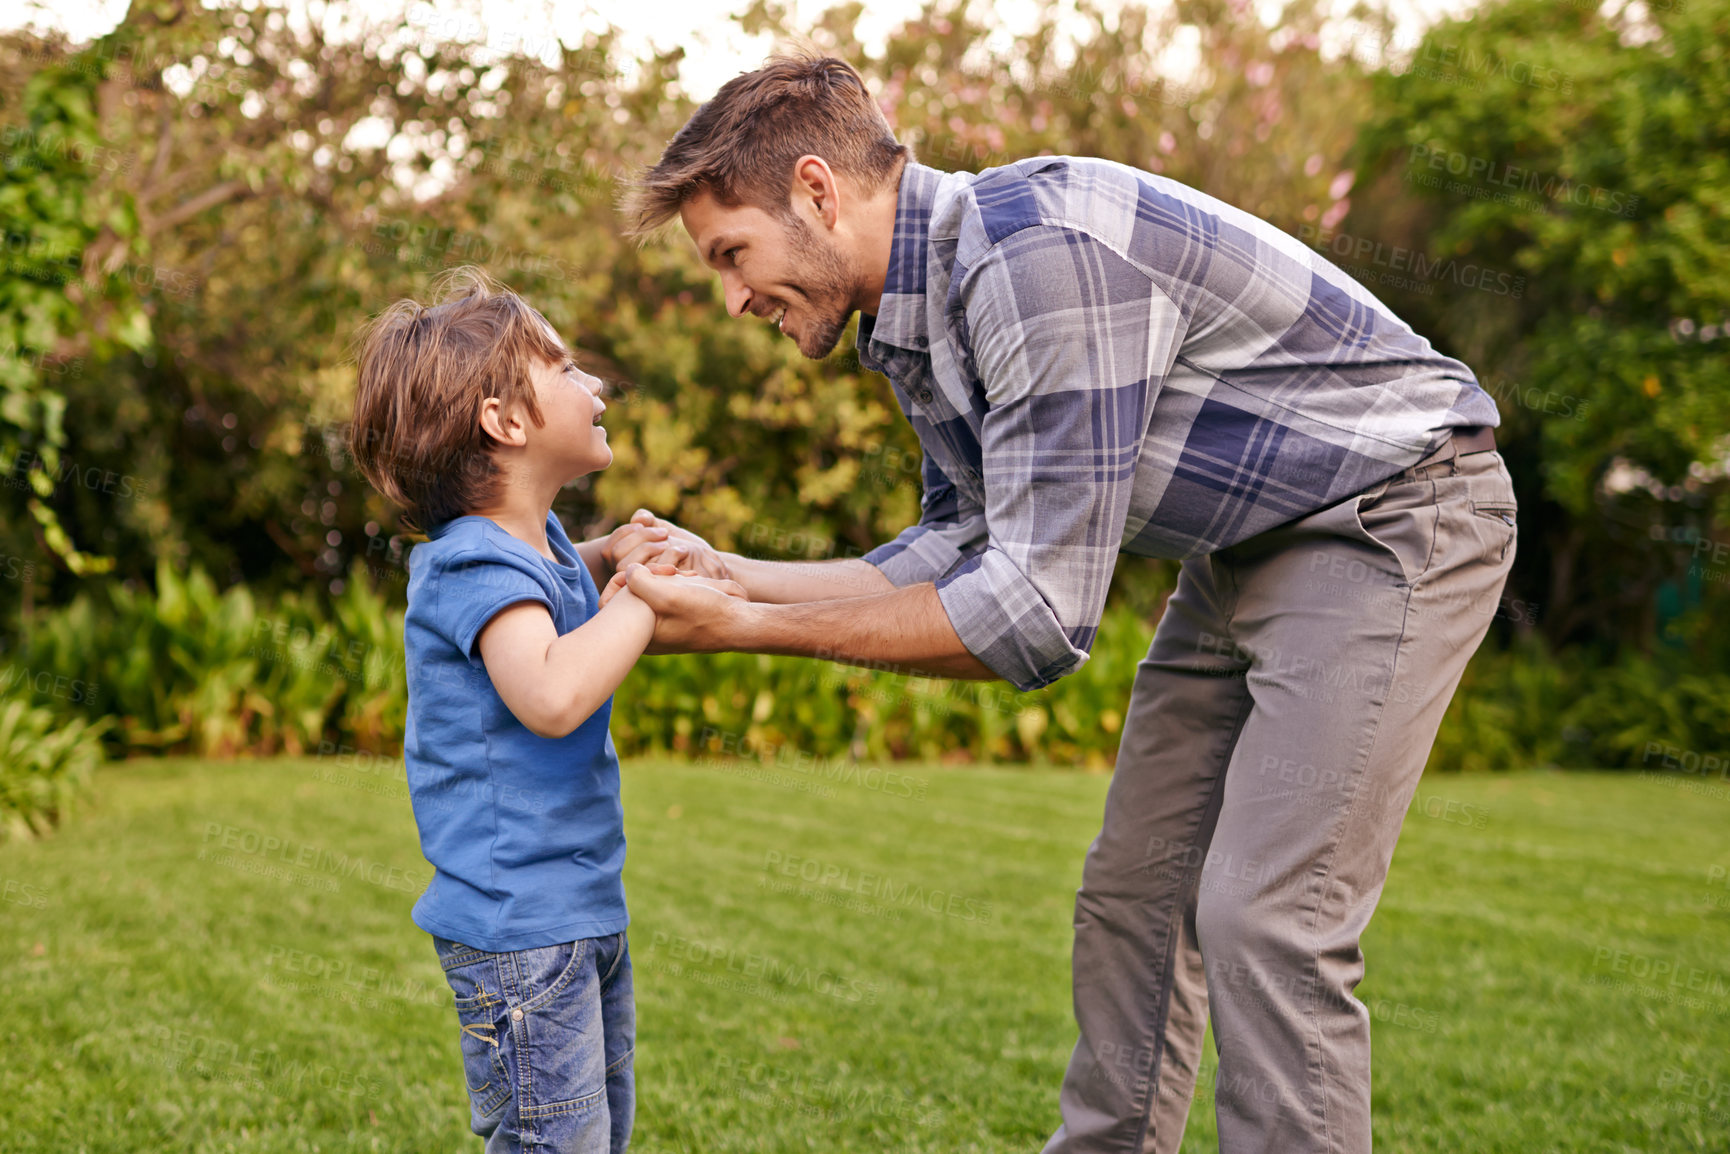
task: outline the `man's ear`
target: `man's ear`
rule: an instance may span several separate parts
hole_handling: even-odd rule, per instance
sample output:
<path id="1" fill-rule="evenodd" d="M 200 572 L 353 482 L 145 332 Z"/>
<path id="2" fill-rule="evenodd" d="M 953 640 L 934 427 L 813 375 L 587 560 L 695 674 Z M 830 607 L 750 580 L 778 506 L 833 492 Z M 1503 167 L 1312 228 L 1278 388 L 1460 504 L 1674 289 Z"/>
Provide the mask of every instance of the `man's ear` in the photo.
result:
<path id="1" fill-rule="evenodd" d="M 795 213 L 802 218 L 813 209 L 825 228 L 831 230 L 835 228 L 841 212 L 841 206 L 839 182 L 827 163 L 819 156 L 807 154 L 796 162 L 791 196 Z"/>
<path id="2" fill-rule="evenodd" d="M 519 406 L 513 405 L 507 408 L 499 397 L 485 398 L 479 418 L 480 427 L 485 434 L 497 443 L 510 447 L 522 447 L 527 444 L 526 424 Z"/>

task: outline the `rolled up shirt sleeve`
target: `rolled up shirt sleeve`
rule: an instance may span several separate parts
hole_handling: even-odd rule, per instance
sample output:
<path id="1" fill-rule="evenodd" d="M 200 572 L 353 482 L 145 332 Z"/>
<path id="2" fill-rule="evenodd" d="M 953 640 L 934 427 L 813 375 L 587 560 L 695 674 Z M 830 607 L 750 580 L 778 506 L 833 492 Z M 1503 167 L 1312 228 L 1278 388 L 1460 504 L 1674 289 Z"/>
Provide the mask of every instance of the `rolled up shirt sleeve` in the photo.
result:
<path id="1" fill-rule="evenodd" d="M 956 283 L 972 353 L 989 402 L 982 429 L 986 543 L 935 578 L 940 599 L 962 642 L 983 664 L 1023 691 L 1040 688 L 1084 665 L 1095 638 L 1123 536 L 1141 448 L 1158 391 L 1177 353 L 1183 325 L 1179 310 L 1146 273 L 1098 237 L 1067 227 L 1040 224 L 1018 230 L 989 247 Z"/>
<path id="2" fill-rule="evenodd" d="M 896 587 L 936 581 L 965 559 L 978 553 L 986 542 L 986 514 L 976 501 L 969 500 L 942 471 L 928 452 L 922 462 L 923 491 L 920 522 L 902 531 L 896 538 L 867 553 L 863 559 L 877 567 Z"/>

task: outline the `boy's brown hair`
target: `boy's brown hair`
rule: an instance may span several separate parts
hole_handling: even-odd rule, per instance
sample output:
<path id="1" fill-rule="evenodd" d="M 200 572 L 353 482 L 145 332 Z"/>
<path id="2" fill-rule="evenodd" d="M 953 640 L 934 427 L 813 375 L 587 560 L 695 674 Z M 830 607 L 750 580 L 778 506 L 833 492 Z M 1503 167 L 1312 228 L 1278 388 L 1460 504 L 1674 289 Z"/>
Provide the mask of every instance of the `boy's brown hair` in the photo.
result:
<path id="1" fill-rule="evenodd" d="M 806 154 L 821 156 L 834 171 L 873 193 L 882 187 L 912 155 L 911 148 L 899 142 L 857 71 L 840 59 L 804 52 L 772 57 L 764 67 L 729 80 L 676 134 L 659 160 L 634 183 L 625 200 L 629 235 L 644 236 L 676 216 L 685 202 L 706 190 L 724 205 L 750 204 L 784 220 L 788 216 L 794 165 Z"/>
<path id="2" fill-rule="evenodd" d="M 515 293 L 498 285 L 480 269 L 462 266 L 435 281 L 432 306 L 400 299 L 358 332 L 358 378 L 349 448 L 360 470 L 377 491 L 404 510 L 404 521 L 421 531 L 480 507 L 492 499 L 499 471 L 479 419 L 483 401 L 496 396 L 507 405 L 520 401 L 537 427 L 543 423 L 531 375 L 535 360 L 561 365 L 570 355 L 545 318 Z"/>

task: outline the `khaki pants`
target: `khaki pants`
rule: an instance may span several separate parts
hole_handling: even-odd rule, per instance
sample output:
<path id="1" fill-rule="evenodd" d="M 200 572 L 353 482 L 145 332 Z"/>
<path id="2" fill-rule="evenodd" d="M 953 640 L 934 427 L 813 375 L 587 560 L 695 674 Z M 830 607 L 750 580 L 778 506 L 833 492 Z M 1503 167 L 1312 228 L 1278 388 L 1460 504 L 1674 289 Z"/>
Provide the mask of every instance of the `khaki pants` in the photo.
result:
<path id="1" fill-rule="evenodd" d="M 1045 1153 L 1174 1152 L 1180 1145 L 1210 1012 L 1219 1054 L 1215 1099 L 1222 1154 L 1370 1151 L 1370 1017 L 1353 993 L 1365 970 L 1358 942 L 1379 900 L 1398 835 L 1447 704 L 1494 614 L 1514 553 L 1515 497 L 1499 453 L 1453 454 L 1452 448 L 1353 498 L 1205 558 L 1187 561 L 1136 681 L 1100 834 L 1088 852 L 1075 913 L 1074 1004 L 1080 1035 L 1060 1093 L 1062 1123 Z"/>

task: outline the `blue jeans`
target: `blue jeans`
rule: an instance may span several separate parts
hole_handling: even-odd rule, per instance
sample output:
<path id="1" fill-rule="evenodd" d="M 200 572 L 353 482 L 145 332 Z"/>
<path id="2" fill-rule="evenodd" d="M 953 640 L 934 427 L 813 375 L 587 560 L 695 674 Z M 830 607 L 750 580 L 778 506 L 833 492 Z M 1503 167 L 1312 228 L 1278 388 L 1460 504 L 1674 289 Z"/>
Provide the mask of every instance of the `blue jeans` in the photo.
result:
<path id="1" fill-rule="evenodd" d="M 433 936 L 441 966 L 454 995 L 473 1132 L 486 1139 L 485 1154 L 544 1151 L 556 1154 L 622 1154 L 628 1147 L 634 1113 L 633 1055 L 635 1022 L 631 965 L 625 933 L 506 953 L 491 953 Z"/>

